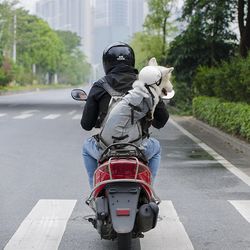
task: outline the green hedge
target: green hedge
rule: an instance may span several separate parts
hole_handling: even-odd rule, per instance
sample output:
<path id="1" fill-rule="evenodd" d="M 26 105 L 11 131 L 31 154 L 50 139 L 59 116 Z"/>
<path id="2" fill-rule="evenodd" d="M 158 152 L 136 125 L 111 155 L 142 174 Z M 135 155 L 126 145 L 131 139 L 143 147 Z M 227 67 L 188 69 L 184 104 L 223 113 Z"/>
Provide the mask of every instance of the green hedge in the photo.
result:
<path id="1" fill-rule="evenodd" d="M 215 96 L 223 99 L 230 102 L 245 102 L 250 103 L 250 55 L 245 59 L 236 57 L 229 62 L 225 62 L 220 65 L 211 68 L 204 66 L 199 68 L 193 82 L 193 88 L 195 96 Z"/>
<path id="2" fill-rule="evenodd" d="M 203 121 L 204 121 L 212 126 L 217 127 L 225 131 L 230 133 L 244 138 L 248 141 L 250 141 L 250 105 L 244 103 L 224 102 L 218 98 L 201 96 L 202 97 L 195 97 L 193 100 L 193 112 L 194 116 Z"/>

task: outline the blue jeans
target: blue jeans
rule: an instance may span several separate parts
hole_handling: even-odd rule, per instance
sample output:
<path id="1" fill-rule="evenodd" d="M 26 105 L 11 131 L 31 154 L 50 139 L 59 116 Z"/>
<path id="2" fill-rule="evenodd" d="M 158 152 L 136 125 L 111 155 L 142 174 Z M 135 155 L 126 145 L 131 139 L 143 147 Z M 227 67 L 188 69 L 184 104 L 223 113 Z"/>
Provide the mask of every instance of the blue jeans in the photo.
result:
<path id="1" fill-rule="evenodd" d="M 90 137 L 84 142 L 82 154 L 85 167 L 87 171 L 89 182 L 90 188 L 93 189 L 93 178 L 95 170 L 97 169 L 98 163 L 97 161 L 99 160 L 103 151 L 98 145 L 96 141 L 93 137 Z M 161 149 L 159 141 L 154 138 L 150 138 L 145 140 L 142 144 L 143 148 L 144 148 L 143 152 L 150 163 L 148 164 L 152 174 L 153 180 L 153 182 L 156 176 L 160 165 L 161 157 Z"/>

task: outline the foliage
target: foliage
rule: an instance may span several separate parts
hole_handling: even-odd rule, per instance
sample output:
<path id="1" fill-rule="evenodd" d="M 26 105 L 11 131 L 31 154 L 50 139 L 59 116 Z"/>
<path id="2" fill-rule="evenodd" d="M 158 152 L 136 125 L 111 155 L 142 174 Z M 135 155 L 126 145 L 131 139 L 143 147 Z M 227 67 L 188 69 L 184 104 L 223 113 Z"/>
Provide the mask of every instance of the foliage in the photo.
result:
<path id="1" fill-rule="evenodd" d="M 193 99 L 193 113 L 195 117 L 206 122 L 211 125 L 219 128 L 234 135 L 240 136 L 250 141 L 250 105 L 244 103 L 224 102 L 217 98 L 213 97 L 197 97 Z"/>
<path id="2" fill-rule="evenodd" d="M 227 60 L 235 54 L 235 46 L 236 36 L 231 31 L 229 25 L 234 19 L 235 12 L 233 0 L 222 0 L 218 1 L 212 0 L 205 0 L 201 1 L 187 0 L 185 3 L 183 13 L 183 19 L 187 21 L 188 25 L 185 31 L 178 35 L 170 45 L 166 60 L 168 64 L 172 65 L 176 68 L 174 72 L 176 79 L 176 101 L 188 103 L 191 105 L 192 95 L 192 83 L 198 67 L 206 65 L 209 66 L 215 66 L 223 60 Z M 187 93 L 184 100 L 180 94 L 184 89 Z"/>
<path id="3" fill-rule="evenodd" d="M 57 30 L 56 32 L 57 34 L 63 42 L 64 46 L 65 53 L 69 54 L 73 53 L 76 48 L 80 47 L 81 43 L 81 39 L 77 34 L 70 31 L 65 31 Z"/>
<path id="4" fill-rule="evenodd" d="M 137 32 L 139 33 L 135 33 L 131 42 L 131 46 L 133 47 L 136 57 L 136 66 L 139 70 L 140 69 L 147 65 L 150 58 L 154 57 L 159 61 L 160 61 L 162 57 L 162 53 L 161 49 L 162 41 L 161 37 L 156 35 L 151 35 L 145 32 Z"/>
<path id="5" fill-rule="evenodd" d="M 7 59 L 9 58 L 4 58 L 2 62 L 2 66 L 0 68 L 0 86 L 5 86 L 10 82 L 13 80 L 14 76 L 14 70 L 11 60 Z"/>
<path id="6" fill-rule="evenodd" d="M 53 82 L 53 75 L 60 74 L 63 82 L 82 83 L 89 73 L 89 66 L 84 55 L 79 48 L 81 40 L 75 33 L 63 31 L 55 31 L 50 28 L 48 23 L 37 17 L 30 14 L 22 8 L 18 8 L 15 0 L 5 0 L 0 3 L 0 85 L 5 85 L 13 81 L 23 85 L 35 82 L 44 82 L 49 80 L 49 83 Z M 16 41 L 17 55 L 17 59 L 16 64 L 7 59 L 12 57 L 14 40 Z M 8 71 L 2 64 L 8 60 L 9 64 Z M 14 18 L 16 16 L 16 33 L 15 31 Z"/>
<path id="7" fill-rule="evenodd" d="M 161 37 L 162 42 L 158 45 L 161 50 L 162 57 L 164 58 L 166 51 L 166 38 L 167 34 L 171 32 L 173 29 L 172 25 L 168 20 L 170 17 L 171 5 L 173 1 L 171 0 L 148 0 L 149 13 L 146 18 L 144 25 L 147 31 L 151 32 L 151 34 L 155 35 L 158 39 L 158 37 Z"/>
<path id="8" fill-rule="evenodd" d="M 194 81 L 194 91 L 195 95 L 201 95 L 214 96 L 222 98 L 225 100 L 231 101 L 246 102 L 250 103 L 250 55 L 246 60 L 241 58 L 235 58 L 229 62 L 223 62 L 220 66 L 211 68 L 207 67 L 200 67 Z"/>
<path id="9" fill-rule="evenodd" d="M 27 11 L 20 9 L 16 10 L 17 18 L 17 46 L 18 64 L 22 65 L 25 67 L 32 69 L 32 65 L 35 64 L 39 67 L 45 71 L 50 72 L 56 72 L 58 65 L 61 60 L 61 56 L 63 49 L 63 43 L 57 35 L 49 26 L 46 22 L 39 18 L 35 16 L 29 15 Z"/>
<path id="10" fill-rule="evenodd" d="M 62 60 L 60 64 L 59 71 L 59 81 L 63 83 L 80 84 L 87 80 L 90 73 L 90 65 L 86 62 L 86 58 L 85 56 L 79 48 L 81 40 L 79 36 L 75 33 L 73 33 L 69 31 L 57 31 L 58 36 L 60 37 L 64 45 L 64 51 L 62 56 Z"/>

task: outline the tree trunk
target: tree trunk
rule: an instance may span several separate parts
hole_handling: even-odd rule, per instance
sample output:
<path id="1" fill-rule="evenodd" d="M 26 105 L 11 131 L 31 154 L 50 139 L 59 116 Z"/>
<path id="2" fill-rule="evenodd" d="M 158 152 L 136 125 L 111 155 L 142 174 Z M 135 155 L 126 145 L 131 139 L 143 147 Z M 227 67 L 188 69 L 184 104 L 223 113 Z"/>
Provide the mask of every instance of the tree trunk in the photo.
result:
<path id="1" fill-rule="evenodd" d="M 163 43 L 162 52 L 162 56 L 165 56 L 166 48 L 166 29 L 167 17 L 164 18 L 163 29 Z"/>
<path id="2" fill-rule="evenodd" d="M 247 57 L 249 49 L 250 49 L 250 0 L 247 0 L 247 12 L 245 16 L 245 0 L 238 0 L 238 20 L 240 35 L 240 55 L 245 58 L 246 57 Z M 245 17 L 246 15 L 246 19 Z"/>

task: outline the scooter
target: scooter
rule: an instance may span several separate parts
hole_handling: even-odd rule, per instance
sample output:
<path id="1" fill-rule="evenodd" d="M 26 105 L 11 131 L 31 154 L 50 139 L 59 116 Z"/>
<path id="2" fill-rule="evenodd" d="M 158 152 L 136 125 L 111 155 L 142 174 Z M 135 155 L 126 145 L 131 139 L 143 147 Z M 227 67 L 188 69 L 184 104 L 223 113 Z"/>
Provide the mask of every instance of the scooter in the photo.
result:
<path id="1" fill-rule="evenodd" d="M 159 210 L 160 199 L 155 193 L 152 187 L 152 178 L 150 168 L 149 170 L 147 160 L 140 149 L 135 145 L 128 143 L 117 143 L 111 145 L 105 149 L 99 161 L 97 169 L 94 174 L 94 187 L 89 197 L 85 203 L 92 208 L 95 214 L 94 218 L 89 218 L 88 220 L 98 232 L 103 240 L 113 240 L 117 238 L 118 246 L 118 250 L 131 250 L 132 238 L 144 238 L 143 233 L 151 230 L 156 227 Z M 80 101 L 86 101 L 87 95 L 82 89 L 74 89 L 71 93 L 73 99 Z"/>

